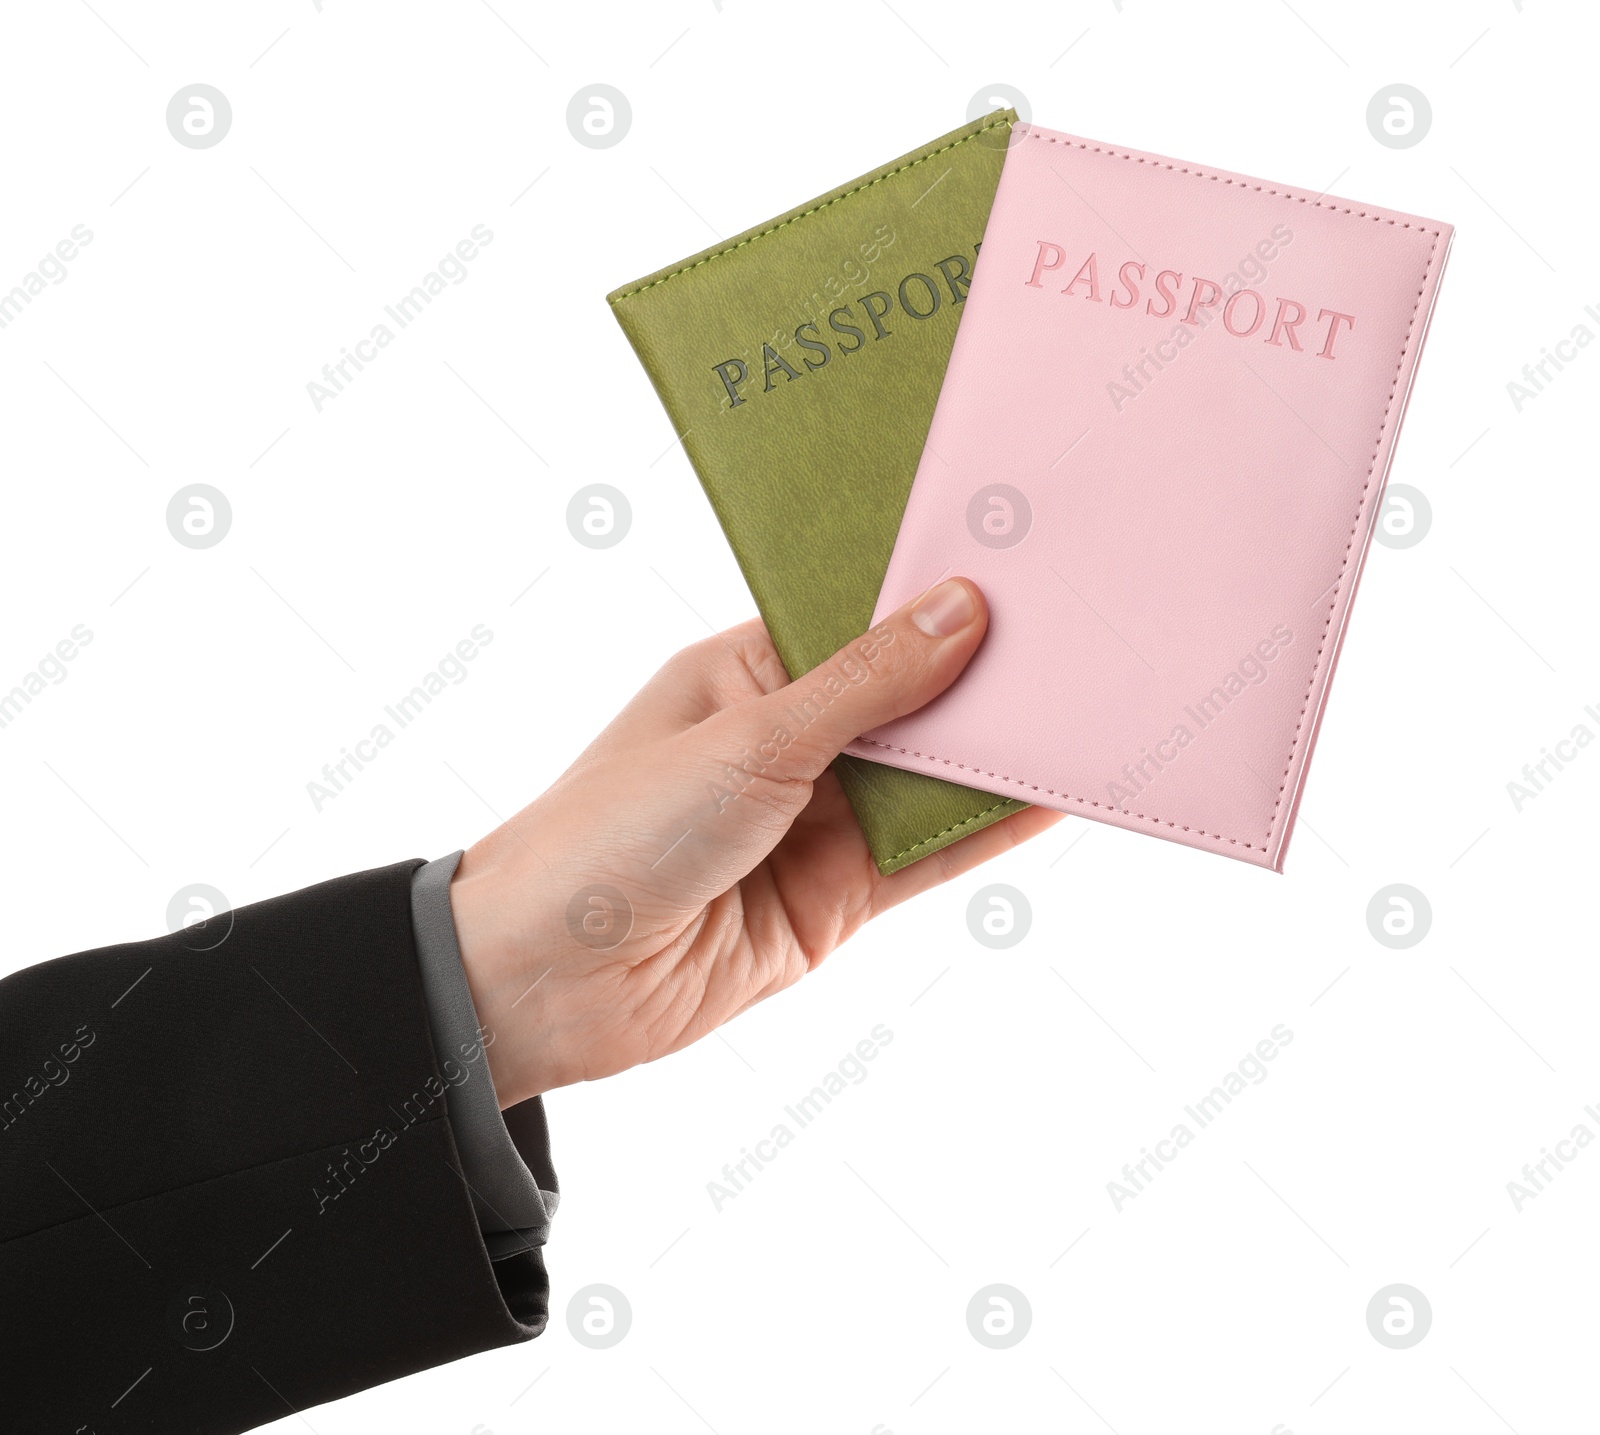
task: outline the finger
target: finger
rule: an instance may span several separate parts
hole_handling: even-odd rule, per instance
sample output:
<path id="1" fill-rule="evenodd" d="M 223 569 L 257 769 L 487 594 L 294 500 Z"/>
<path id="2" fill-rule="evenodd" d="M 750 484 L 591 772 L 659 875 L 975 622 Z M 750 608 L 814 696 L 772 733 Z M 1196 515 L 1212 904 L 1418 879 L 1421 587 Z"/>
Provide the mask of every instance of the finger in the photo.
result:
<path id="1" fill-rule="evenodd" d="M 628 707 L 652 719 L 680 726 L 692 725 L 735 701 L 744 701 L 787 684 L 789 680 L 761 618 L 754 618 L 709 636 L 679 651 L 660 668 Z"/>
<path id="2" fill-rule="evenodd" d="M 891 615 L 803 677 L 766 696 L 736 706 L 707 720 L 708 738 L 728 741 L 761 753 L 766 764 L 762 776 L 777 782 L 814 780 L 851 740 L 864 732 L 925 705 L 953 682 L 978 648 L 987 626 L 987 608 L 980 590 L 967 579 L 945 580 Z"/>
<path id="3" fill-rule="evenodd" d="M 668 733 L 683 731 L 732 703 L 774 690 L 789 681 L 761 619 L 754 618 L 701 640 L 673 654 L 613 718 L 579 758 L 579 766 L 610 762 L 619 749 L 633 750 Z"/>

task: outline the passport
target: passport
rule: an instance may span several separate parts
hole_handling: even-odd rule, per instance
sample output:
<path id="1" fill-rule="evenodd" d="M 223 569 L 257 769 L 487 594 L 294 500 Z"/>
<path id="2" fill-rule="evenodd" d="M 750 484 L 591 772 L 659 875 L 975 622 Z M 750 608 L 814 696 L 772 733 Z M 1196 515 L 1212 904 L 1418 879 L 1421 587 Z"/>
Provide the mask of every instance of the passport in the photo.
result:
<path id="1" fill-rule="evenodd" d="M 948 572 L 972 577 L 986 593 L 992 618 L 984 645 L 954 684 L 927 706 L 856 740 L 849 752 L 1281 871 L 1453 234 L 1450 224 L 1019 123 L 1007 158 L 947 374 L 875 614 L 889 613 Z"/>
<path id="2" fill-rule="evenodd" d="M 810 671 L 868 628 L 947 366 L 1016 116 L 1008 110 L 986 116 L 763 224 L 613 292 L 607 301 L 651 380 L 726 536 L 783 663 L 793 679 Z M 880 871 L 890 874 L 1026 806 L 1013 794 L 997 795 L 939 776 L 881 765 L 868 755 L 842 757 L 833 765 Z"/>

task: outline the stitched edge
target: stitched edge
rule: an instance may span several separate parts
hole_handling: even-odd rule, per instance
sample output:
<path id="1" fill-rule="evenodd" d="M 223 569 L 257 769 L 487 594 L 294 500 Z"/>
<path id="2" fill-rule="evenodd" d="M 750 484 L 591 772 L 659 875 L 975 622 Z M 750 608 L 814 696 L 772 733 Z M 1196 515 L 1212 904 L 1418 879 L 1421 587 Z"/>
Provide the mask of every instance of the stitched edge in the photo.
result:
<path id="1" fill-rule="evenodd" d="M 1143 813 L 1133 813 L 1112 805 L 995 773 L 950 759 L 878 742 L 866 737 L 857 738 L 859 742 L 932 762 L 938 762 L 990 778 L 1111 812 L 1123 818 L 1130 817 L 1270 855 L 1272 836 L 1276 828 L 1288 775 L 1292 767 L 1312 694 L 1315 689 L 1334 613 L 1338 611 L 1340 595 L 1369 491 L 1407 354 L 1410 350 L 1421 299 L 1427 288 L 1442 231 L 1343 206 L 1324 204 L 1320 198 L 1308 198 L 1304 193 L 1278 189 L 1143 156 L 1114 150 L 1080 141 L 1045 134 L 1027 127 L 1025 136 L 1080 149 L 1084 151 L 1151 165 L 1198 178 L 1226 183 L 1345 214 L 1429 234 L 1433 238 L 1384 411 L 1380 419 L 1373 453 L 1339 571 L 1334 582 L 1334 592 L 1295 730 L 1291 737 L 1291 743 L 1263 845 L 1258 846 L 1245 840 L 1207 831 Z"/>
<path id="2" fill-rule="evenodd" d="M 1367 473 L 1335 584 L 1333 597 L 1315 658 L 1311 677 L 1292 739 L 1267 835 L 1269 839 L 1276 827 L 1286 785 L 1322 662 L 1334 614 L 1339 610 L 1339 601 L 1371 485 L 1400 379 L 1415 329 L 1421 299 L 1426 290 L 1438 247 L 1439 233 L 1435 232 L 1399 358 Z"/>
<path id="3" fill-rule="evenodd" d="M 936 755 L 882 743 L 866 737 L 859 737 L 858 742 L 915 757 L 927 762 L 937 762 L 1001 782 L 1009 783 L 1085 805 L 1115 813 L 1123 817 L 1131 817 L 1244 847 L 1248 850 L 1267 852 L 1267 846 L 1257 847 L 1245 841 L 1142 813 L 1133 813 L 1109 804 L 1082 797 L 1021 779 L 1000 774 Z"/>
<path id="4" fill-rule="evenodd" d="M 893 863 L 922 847 L 928 846 L 951 834 L 1011 804 L 1015 799 L 1008 798 L 936 833 L 915 843 L 899 852 L 884 859 L 885 863 Z"/>
<path id="5" fill-rule="evenodd" d="M 637 286 L 608 300 L 612 306 L 702 266 L 840 202 L 953 149 L 990 130 L 1011 124 L 1010 120 L 999 120 L 982 126 L 959 139 L 934 150 L 804 211 L 668 273 L 662 277 Z"/>
<path id="6" fill-rule="evenodd" d="M 1154 157 L 1124 152 L 1066 137 L 1048 134 L 1031 127 L 1025 127 L 1025 138 L 1034 138 L 1155 167 L 1227 184 L 1350 215 L 1430 234 L 1437 240 L 1441 232 L 1390 217 L 1335 204 L 1324 204 L 1321 197 L 1307 197 L 1305 192 L 1287 188 L 1279 189 L 1263 183 L 1252 183 L 1248 179 L 1204 171 Z"/>

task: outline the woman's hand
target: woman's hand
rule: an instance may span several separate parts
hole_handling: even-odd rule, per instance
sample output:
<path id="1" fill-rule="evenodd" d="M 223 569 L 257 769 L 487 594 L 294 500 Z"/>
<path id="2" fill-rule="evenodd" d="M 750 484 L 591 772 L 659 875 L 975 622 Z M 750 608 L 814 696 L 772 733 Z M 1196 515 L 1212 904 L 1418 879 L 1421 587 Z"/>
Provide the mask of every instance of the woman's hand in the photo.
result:
<path id="1" fill-rule="evenodd" d="M 952 682 L 975 652 L 988 624 L 983 595 L 967 580 L 951 578 L 908 605 L 793 684 L 758 619 L 694 645 L 670 660 L 545 795 L 465 852 L 450 893 L 462 953 L 502 1108 L 571 1082 L 606 1076 L 678 1050 L 803 976 L 876 913 L 976 866 L 1053 824 L 1060 815 L 1039 807 L 1020 812 L 887 878 L 879 874 L 830 763 L 853 737 L 929 702 Z"/>

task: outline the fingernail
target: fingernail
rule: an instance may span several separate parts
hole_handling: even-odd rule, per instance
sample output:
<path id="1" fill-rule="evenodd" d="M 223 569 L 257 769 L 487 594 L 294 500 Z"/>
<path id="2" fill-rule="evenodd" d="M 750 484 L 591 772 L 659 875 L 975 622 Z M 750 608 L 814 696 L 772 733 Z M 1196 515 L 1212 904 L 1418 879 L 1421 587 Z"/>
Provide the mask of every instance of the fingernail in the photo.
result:
<path id="1" fill-rule="evenodd" d="M 955 634 L 972 622 L 976 614 L 976 608 L 969 591 L 963 583 L 952 579 L 939 584 L 923 595 L 912 614 L 912 622 L 929 637 L 942 638 Z"/>

